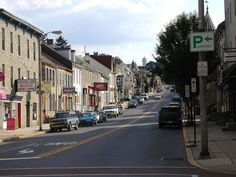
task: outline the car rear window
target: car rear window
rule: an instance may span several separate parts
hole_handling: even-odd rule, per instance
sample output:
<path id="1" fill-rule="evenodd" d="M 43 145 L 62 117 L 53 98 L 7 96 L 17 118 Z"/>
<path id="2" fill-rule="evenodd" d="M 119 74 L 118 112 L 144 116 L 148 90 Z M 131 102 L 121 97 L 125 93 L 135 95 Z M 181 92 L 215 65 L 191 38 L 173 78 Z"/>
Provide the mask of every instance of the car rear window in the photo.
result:
<path id="1" fill-rule="evenodd" d="M 105 106 L 104 109 L 113 109 L 117 107 L 114 106 Z"/>
<path id="2" fill-rule="evenodd" d="M 56 113 L 55 117 L 58 118 L 64 118 L 69 117 L 69 113 Z"/>
<path id="3" fill-rule="evenodd" d="M 161 111 L 163 113 L 174 113 L 179 112 L 179 108 L 162 108 Z"/>

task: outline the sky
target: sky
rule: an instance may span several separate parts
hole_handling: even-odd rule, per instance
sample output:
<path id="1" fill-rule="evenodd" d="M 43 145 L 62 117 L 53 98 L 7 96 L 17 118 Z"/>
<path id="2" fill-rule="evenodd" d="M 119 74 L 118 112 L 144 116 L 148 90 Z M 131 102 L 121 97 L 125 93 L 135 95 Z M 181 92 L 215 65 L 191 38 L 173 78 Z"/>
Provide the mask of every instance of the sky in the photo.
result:
<path id="1" fill-rule="evenodd" d="M 14 15 L 32 24 L 46 33 L 51 31 L 58 30 L 64 31 L 62 35 L 76 52 L 79 55 L 84 55 L 85 52 L 92 54 L 95 52 L 116 56 L 121 58 L 123 62 L 129 64 L 134 60 L 138 65 L 142 65 L 142 58 L 145 57 L 148 61 L 154 61 L 153 56 L 155 46 L 157 42 L 157 34 L 164 30 L 166 25 L 173 20 L 178 15 L 183 13 L 198 12 L 198 0 L 0 0 L 0 7 L 8 11 Z M 224 20 L 224 0 L 208 0 L 209 13 L 216 27 Z M 56 38 L 59 36 L 49 34 L 49 38 Z"/>

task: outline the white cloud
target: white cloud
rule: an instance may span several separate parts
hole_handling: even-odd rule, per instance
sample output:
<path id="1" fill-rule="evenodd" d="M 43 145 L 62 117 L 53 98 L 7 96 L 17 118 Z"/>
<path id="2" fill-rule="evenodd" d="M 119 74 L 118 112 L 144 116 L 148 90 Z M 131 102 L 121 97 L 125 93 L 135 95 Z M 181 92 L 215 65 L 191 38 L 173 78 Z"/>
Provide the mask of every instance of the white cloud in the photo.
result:
<path id="1" fill-rule="evenodd" d="M 63 35 L 74 48 L 83 51 L 84 45 L 85 43 L 89 52 L 97 51 L 100 53 L 107 53 L 124 58 L 128 61 L 134 59 L 141 60 L 145 55 L 148 59 L 152 59 L 151 54 L 153 53 L 156 41 L 156 35 L 172 20 L 183 12 L 189 13 L 198 10 L 198 4 L 196 0 L 0 0 L 0 6 L 15 15 L 31 23 L 44 31 L 50 31 L 55 29 L 59 29 L 63 31 Z M 210 5 L 209 3 L 211 17 L 216 26 L 223 20 L 222 15 L 223 13 L 218 11 L 224 10 L 223 4 L 223 0 L 214 0 Z"/>

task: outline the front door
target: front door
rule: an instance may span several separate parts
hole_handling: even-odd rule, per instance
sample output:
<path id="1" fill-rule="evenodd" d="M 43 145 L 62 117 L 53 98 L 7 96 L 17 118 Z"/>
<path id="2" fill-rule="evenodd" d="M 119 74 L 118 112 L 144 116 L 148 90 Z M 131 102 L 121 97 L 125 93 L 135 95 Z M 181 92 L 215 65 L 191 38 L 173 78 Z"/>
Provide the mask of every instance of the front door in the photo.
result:
<path id="1" fill-rule="evenodd" d="M 18 110 L 17 108 L 18 112 L 18 117 L 17 115 L 18 119 L 18 128 L 21 128 L 21 103 L 18 103 Z"/>
<path id="2" fill-rule="evenodd" d="M 30 127 L 30 102 L 27 102 L 26 105 L 26 126 L 29 127 Z"/>

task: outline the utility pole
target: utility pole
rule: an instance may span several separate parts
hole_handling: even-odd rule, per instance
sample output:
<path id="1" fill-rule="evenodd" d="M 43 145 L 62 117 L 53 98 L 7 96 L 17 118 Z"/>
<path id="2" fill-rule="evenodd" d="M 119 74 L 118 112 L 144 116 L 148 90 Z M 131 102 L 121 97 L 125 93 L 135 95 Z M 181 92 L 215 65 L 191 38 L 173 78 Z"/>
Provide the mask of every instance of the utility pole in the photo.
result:
<path id="1" fill-rule="evenodd" d="M 208 139 L 207 120 L 207 113 L 206 94 L 206 76 L 199 76 L 200 86 L 200 108 L 201 126 L 201 148 L 200 157 L 205 158 L 203 157 L 209 156 L 208 145 Z M 199 32 L 203 32 L 204 30 L 204 0 L 198 0 L 199 15 L 199 19 L 198 24 Z M 205 61 L 205 53 L 203 52 L 199 52 L 199 62 Z"/>

